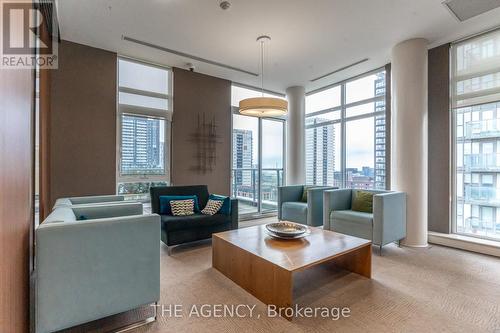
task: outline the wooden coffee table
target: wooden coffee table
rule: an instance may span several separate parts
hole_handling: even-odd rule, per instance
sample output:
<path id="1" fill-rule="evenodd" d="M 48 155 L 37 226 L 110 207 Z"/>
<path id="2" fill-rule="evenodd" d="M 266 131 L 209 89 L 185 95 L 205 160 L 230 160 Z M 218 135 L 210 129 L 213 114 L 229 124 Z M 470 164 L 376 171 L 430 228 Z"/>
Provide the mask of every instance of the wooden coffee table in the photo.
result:
<path id="1" fill-rule="evenodd" d="M 301 239 L 295 240 L 278 240 L 269 236 L 264 225 L 213 234 L 212 239 L 212 266 L 267 305 L 274 305 L 281 309 L 293 306 L 293 274 L 326 262 L 330 262 L 345 269 L 367 277 L 371 279 L 371 241 L 317 228 L 311 228 L 311 234 Z"/>

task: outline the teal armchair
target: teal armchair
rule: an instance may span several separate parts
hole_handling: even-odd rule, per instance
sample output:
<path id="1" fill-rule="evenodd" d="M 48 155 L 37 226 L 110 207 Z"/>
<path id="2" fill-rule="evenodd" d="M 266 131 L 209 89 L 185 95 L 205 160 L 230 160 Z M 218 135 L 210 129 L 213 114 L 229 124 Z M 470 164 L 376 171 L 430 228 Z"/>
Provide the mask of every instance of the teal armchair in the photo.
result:
<path id="1" fill-rule="evenodd" d="M 315 187 L 308 190 L 308 198 L 307 202 L 301 202 L 304 189 L 304 185 L 292 185 L 290 186 L 283 186 L 278 188 L 278 219 L 299 223 L 311 226 L 321 226 L 323 222 L 323 191 L 334 189 L 337 187 Z"/>
<path id="2" fill-rule="evenodd" d="M 35 333 L 45 333 L 57 331 L 157 302 L 160 296 L 160 217 L 155 214 L 143 214 L 142 203 L 115 203 L 110 205 L 58 207 L 37 227 L 35 234 Z"/>
<path id="3" fill-rule="evenodd" d="M 340 189 L 338 190 L 330 190 L 324 192 L 323 215 L 323 226 L 325 230 L 330 230 L 341 233 L 366 239 L 371 240 L 374 245 L 378 245 L 381 251 L 383 246 L 392 242 L 399 241 L 406 237 L 406 193 L 402 192 L 375 190 L 362 190 L 374 193 L 373 200 L 373 213 L 366 213 L 351 210 L 352 200 L 356 193 L 357 189 Z"/>

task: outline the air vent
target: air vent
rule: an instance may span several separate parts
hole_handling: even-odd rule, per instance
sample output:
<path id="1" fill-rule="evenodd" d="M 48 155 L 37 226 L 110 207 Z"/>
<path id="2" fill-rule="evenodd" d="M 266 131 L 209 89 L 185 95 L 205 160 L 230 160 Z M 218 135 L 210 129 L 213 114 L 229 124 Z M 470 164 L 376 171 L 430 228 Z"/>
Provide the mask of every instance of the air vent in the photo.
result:
<path id="1" fill-rule="evenodd" d="M 316 78 L 310 80 L 310 82 L 314 82 L 329 76 L 339 72 L 355 66 L 359 64 L 363 63 L 369 60 L 370 59 L 366 58 L 361 60 L 360 60 L 348 65 L 337 69 L 333 71 L 320 76 Z"/>
<path id="2" fill-rule="evenodd" d="M 186 58 L 216 66 L 224 68 L 254 76 L 258 77 L 259 74 L 251 72 L 247 70 L 239 68 L 225 64 L 215 61 L 203 58 L 183 52 L 171 49 L 144 41 L 136 39 L 126 36 L 122 36 L 123 40 L 134 43 L 140 45 L 152 48 Z"/>
<path id="3" fill-rule="evenodd" d="M 494 9 L 500 7 L 500 0 L 448 0 L 443 2 L 443 5 L 460 21 L 464 21 L 471 18 L 479 15 Z"/>

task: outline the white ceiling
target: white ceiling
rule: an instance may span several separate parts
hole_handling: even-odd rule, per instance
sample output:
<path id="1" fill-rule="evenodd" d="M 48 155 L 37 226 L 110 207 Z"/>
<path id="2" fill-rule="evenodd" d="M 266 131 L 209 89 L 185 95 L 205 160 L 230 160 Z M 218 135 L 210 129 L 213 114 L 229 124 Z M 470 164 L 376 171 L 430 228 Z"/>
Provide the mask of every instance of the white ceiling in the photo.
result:
<path id="1" fill-rule="evenodd" d="M 186 62 L 193 62 L 199 72 L 254 86 L 260 86 L 260 78 L 188 59 L 122 40 L 123 35 L 158 45 L 254 72 L 259 73 L 259 45 L 255 40 L 258 35 L 266 34 L 272 37 L 266 56 L 265 88 L 280 92 L 293 85 L 304 85 L 308 91 L 330 84 L 384 65 L 389 62 L 391 48 L 399 42 L 410 38 L 421 37 L 428 39 L 430 48 L 495 26 L 500 25 L 500 7 L 461 23 L 456 20 L 442 4 L 442 0 L 230 0 L 232 6 L 227 12 L 220 9 L 218 0 L 58 0 L 58 6 L 61 35 L 63 39 L 113 51 L 125 55 L 170 66 L 185 67 Z M 364 58 L 370 58 L 368 62 L 312 83 L 312 79 Z"/>

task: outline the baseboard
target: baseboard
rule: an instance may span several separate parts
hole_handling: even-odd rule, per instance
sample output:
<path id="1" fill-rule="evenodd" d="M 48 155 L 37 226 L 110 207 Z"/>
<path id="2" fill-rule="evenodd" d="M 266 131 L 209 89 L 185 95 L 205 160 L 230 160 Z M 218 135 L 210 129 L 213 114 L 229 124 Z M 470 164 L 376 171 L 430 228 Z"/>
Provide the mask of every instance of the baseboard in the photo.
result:
<path id="1" fill-rule="evenodd" d="M 460 235 L 452 234 L 446 234 L 434 232 L 428 232 L 428 239 L 429 243 L 465 250 L 478 253 L 485 254 L 493 256 L 500 257 L 500 242 L 498 242 Z"/>

